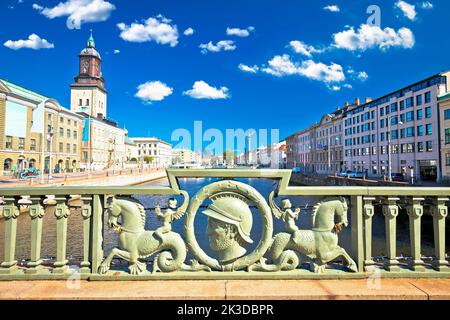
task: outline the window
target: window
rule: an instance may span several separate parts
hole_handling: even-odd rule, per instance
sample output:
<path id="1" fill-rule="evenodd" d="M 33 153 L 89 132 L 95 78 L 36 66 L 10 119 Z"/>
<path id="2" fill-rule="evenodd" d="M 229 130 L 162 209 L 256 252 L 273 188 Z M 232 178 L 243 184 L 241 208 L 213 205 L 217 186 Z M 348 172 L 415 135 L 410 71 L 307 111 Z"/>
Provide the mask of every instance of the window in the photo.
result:
<path id="1" fill-rule="evenodd" d="M 400 111 L 404 110 L 405 108 L 405 101 L 403 100 L 404 101 L 400 101 Z"/>
<path id="2" fill-rule="evenodd" d="M 400 130 L 400 135 L 401 139 L 405 138 L 406 136 L 406 132 L 405 128 L 404 128 Z"/>
<path id="3" fill-rule="evenodd" d="M 31 139 L 30 142 L 30 150 L 32 151 L 36 151 L 36 139 Z"/>
<path id="4" fill-rule="evenodd" d="M 5 144 L 6 149 L 12 149 L 12 136 L 6 136 L 6 146 Z"/>
<path id="5" fill-rule="evenodd" d="M 394 139 L 398 139 L 398 130 L 392 130 L 391 133 L 392 134 L 391 138 Z"/>
<path id="6" fill-rule="evenodd" d="M 416 95 L 416 105 L 418 106 L 422 105 L 422 95 L 418 95 L 417 97 Z"/>
<path id="7" fill-rule="evenodd" d="M 401 153 L 406 153 L 406 144 L 401 144 Z"/>
<path id="8" fill-rule="evenodd" d="M 450 109 L 446 109 L 448 110 L 444 110 L 444 118 L 445 120 L 449 120 L 450 118 Z"/>
<path id="9" fill-rule="evenodd" d="M 390 112 L 390 107 L 388 106 L 384 109 L 387 110 L 385 112 L 387 116 Z"/>
<path id="10" fill-rule="evenodd" d="M 396 145 L 392 145 L 391 148 L 391 153 L 393 154 L 397 154 L 399 153 L 399 149 L 398 145 L 394 144 Z"/>
<path id="11" fill-rule="evenodd" d="M 425 110 L 425 117 L 427 118 L 431 118 L 432 114 L 432 110 L 431 107 L 427 107 Z"/>
<path id="12" fill-rule="evenodd" d="M 423 111 L 424 110 L 421 109 L 417 110 L 417 116 L 416 118 L 418 121 L 423 119 Z"/>
<path id="13" fill-rule="evenodd" d="M 381 146 L 380 150 L 380 154 L 382 155 L 386 154 L 386 150 L 387 150 L 386 146 Z"/>
<path id="14" fill-rule="evenodd" d="M 66 145 L 66 152 L 69 153 L 70 153 L 70 145 L 68 142 Z"/>
<path id="15" fill-rule="evenodd" d="M 414 153 L 414 145 L 413 143 L 409 143 L 408 145 L 407 143 L 407 153 Z"/>
<path id="16" fill-rule="evenodd" d="M 398 103 L 396 102 L 397 103 L 393 103 L 391 106 L 391 112 L 397 112 L 398 108 Z"/>
<path id="17" fill-rule="evenodd" d="M 69 119 L 67 119 L 67 124 L 70 125 L 71 125 L 71 120 Z"/>
<path id="18" fill-rule="evenodd" d="M 409 122 L 414 121 L 414 113 L 412 110 L 411 112 L 407 112 L 406 115 L 406 122 Z"/>
<path id="19" fill-rule="evenodd" d="M 423 136 L 423 126 L 421 125 L 419 126 L 417 126 L 417 136 Z"/>
<path id="20" fill-rule="evenodd" d="M 23 138 L 19 138 L 19 142 L 18 149 L 20 150 L 24 150 L 25 146 L 25 139 Z"/>
<path id="21" fill-rule="evenodd" d="M 432 130 L 432 124 L 427 124 L 426 127 L 426 135 L 432 135 L 433 131 Z"/>
<path id="22" fill-rule="evenodd" d="M 76 139 L 77 139 L 77 132 L 75 129 L 73 132 L 73 138 Z"/>
<path id="23" fill-rule="evenodd" d="M 79 106 L 82 106 L 82 99 L 79 99 Z"/>
<path id="24" fill-rule="evenodd" d="M 405 114 L 401 114 L 400 117 L 400 122 L 404 123 L 405 121 Z"/>
<path id="25" fill-rule="evenodd" d="M 384 116 L 384 108 L 381 108 L 380 111 L 380 116 Z"/>
<path id="26" fill-rule="evenodd" d="M 398 123 L 398 116 L 393 116 L 391 119 L 391 125 L 397 125 Z"/>
<path id="27" fill-rule="evenodd" d="M 59 136 L 62 137 L 64 136 L 64 129 L 63 128 L 59 128 Z"/>
<path id="28" fill-rule="evenodd" d="M 430 103 L 431 101 L 431 92 L 427 92 L 426 94 L 425 92 L 425 103 Z"/>
<path id="29" fill-rule="evenodd" d="M 63 153 L 63 143 L 61 143 L 63 142 L 59 143 L 59 152 L 62 153 Z"/>
<path id="30" fill-rule="evenodd" d="M 385 140 L 385 133 L 381 133 L 380 140 L 383 141 Z"/>
<path id="31" fill-rule="evenodd" d="M 407 128 L 407 137 L 414 137 L 414 127 L 409 127 L 411 128 Z"/>
<path id="32" fill-rule="evenodd" d="M 73 144 L 73 153 L 77 153 L 77 145 L 75 144 Z"/>
<path id="33" fill-rule="evenodd" d="M 86 99 L 86 106 L 89 106 L 89 99 Z"/>
<path id="34" fill-rule="evenodd" d="M 445 143 L 446 145 L 450 144 L 450 129 L 445 129 Z"/>
<path id="35" fill-rule="evenodd" d="M 450 166 L 450 154 L 446 154 L 446 166 Z"/>
<path id="36" fill-rule="evenodd" d="M 406 108 L 409 108 L 414 106 L 414 98 L 412 97 L 408 98 L 406 100 Z"/>
<path id="37" fill-rule="evenodd" d="M 432 152 L 433 150 L 432 141 L 427 141 L 426 144 L 426 151 L 428 152 Z"/>
<path id="38" fill-rule="evenodd" d="M 418 142 L 417 145 L 417 152 L 421 153 L 424 152 L 424 143 L 422 142 Z"/>
<path id="39" fill-rule="evenodd" d="M 64 122 L 64 118 L 62 117 L 60 117 L 60 123 L 63 123 Z"/>
<path id="40" fill-rule="evenodd" d="M 71 133 L 70 129 L 67 129 L 66 132 L 67 138 L 70 138 L 71 137 Z"/>
<path id="41" fill-rule="evenodd" d="M 49 112 L 48 116 L 48 120 L 51 121 L 52 117 L 52 116 Z"/>

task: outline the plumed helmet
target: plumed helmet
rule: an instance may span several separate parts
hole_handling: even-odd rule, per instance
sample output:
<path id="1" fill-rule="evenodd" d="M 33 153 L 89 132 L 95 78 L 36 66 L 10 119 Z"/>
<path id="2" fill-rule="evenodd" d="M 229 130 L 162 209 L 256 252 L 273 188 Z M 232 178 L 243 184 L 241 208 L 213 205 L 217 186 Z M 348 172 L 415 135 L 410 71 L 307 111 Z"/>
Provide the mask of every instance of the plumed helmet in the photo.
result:
<path id="1" fill-rule="evenodd" d="M 254 242 L 250 239 L 250 234 L 253 222 L 253 217 L 246 198 L 236 193 L 224 192 L 211 197 L 213 203 L 209 205 L 207 209 L 203 211 L 204 214 L 217 220 L 236 226 L 239 233 L 243 240 L 250 244 Z"/>

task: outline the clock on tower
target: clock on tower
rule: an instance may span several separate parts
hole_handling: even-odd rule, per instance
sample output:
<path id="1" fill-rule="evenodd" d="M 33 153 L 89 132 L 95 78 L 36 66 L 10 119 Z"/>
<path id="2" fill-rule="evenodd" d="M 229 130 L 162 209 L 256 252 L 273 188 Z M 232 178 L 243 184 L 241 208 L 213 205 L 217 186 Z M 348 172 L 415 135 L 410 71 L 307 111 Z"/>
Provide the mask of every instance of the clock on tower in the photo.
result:
<path id="1" fill-rule="evenodd" d="M 105 80 L 102 75 L 101 68 L 102 59 L 95 46 L 95 42 L 91 30 L 91 34 L 84 49 L 79 53 L 79 74 L 75 77 L 75 81 L 71 86 L 71 110 L 77 112 L 83 112 L 95 117 L 102 118 L 106 117 L 106 98 L 107 92 L 105 88 Z"/>

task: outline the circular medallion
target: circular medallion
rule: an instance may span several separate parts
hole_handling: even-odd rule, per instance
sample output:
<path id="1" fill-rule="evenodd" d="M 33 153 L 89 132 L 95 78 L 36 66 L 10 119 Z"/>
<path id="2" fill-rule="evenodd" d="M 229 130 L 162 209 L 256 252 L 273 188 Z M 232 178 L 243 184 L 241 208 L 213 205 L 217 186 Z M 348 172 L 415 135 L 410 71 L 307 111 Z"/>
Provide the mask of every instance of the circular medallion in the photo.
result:
<path id="1" fill-rule="evenodd" d="M 215 270 L 228 271 L 241 270 L 257 262 L 270 247 L 273 233 L 273 223 L 271 210 L 263 196 L 254 188 L 241 182 L 230 180 L 223 180 L 205 186 L 194 196 L 189 205 L 185 222 L 186 243 L 189 249 L 198 260 Z M 211 249 L 219 254 L 220 260 L 216 259 L 207 255 L 200 247 L 195 236 L 194 221 L 198 210 L 202 204 L 207 199 L 213 200 L 206 210 L 202 211 L 208 218 L 207 234 Z M 253 218 L 249 206 L 250 201 L 257 206 L 262 222 L 261 238 L 255 250 L 247 254 L 245 247 L 253 242 L 251 233 Z"/>

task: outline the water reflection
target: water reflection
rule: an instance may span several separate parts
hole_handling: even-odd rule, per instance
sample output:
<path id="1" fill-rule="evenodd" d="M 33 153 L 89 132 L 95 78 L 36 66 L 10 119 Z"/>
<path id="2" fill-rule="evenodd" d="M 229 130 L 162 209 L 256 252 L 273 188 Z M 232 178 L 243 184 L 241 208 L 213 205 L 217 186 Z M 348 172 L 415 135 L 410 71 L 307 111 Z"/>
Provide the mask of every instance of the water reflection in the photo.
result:
<path id="1" fill-rule="evenodd" d="M 72 210 L 69 219 L 68 230 L 67 253 L 70 260 L 81 260 L 83 248 L 83 220 L 78 210 Z M 18 219 L 16 258 L 19 262 L 30 258 L 30 240 L 31 220 L 28 214 L 22 214 Z M 56 254 L 56 218 L 52 215 L 45 215 L 43 223 L 42 248 L 42 257 L 49 260 L 46 262 L 53 262 Z M 151 209 L 158 205 L 162 207 L 166 207 L 169 196 L 135 196 L 146 207 L 147 215 L 145 229 L 150 230 L 156 230 L 161 224 L 157 219 L 155 213 Z M 373 256 L 384 256 L 386 252 L 384 216 L 380 213 L 380 208 L 377 208 L 373 221 Z M 410 256 L 409 227 L 408 217 L 405 211 L 401 209 L 397 225 L 397 251 L 399 256 Z M 300 229 L 311 229 L 311 209 L 314 204 L 319 201 L 319 197 L 297 197 L 290 197 L 293 206 L 302 208 L 298 223 Z M 422 254 L 426 256 L 434 255 L 432 218 L 425 214 L 422 221 Z M 214 253 L 210 249 L 206 235 L 207 217 L 199 212 L 204 209 L 201 206 L 194 225 L 199 245 L 207 254 L 214 257 Z M 213 178 L 205 179 L 179 179 L 180 186 L 183 190 L 187 190 L 192 198 L 203 186 L 218 180 Z M 254 186 L 267 199 L 268 195 L 276 186 L 276 182 L 268 179 L 236 179 Z M 104 227 L 104 250 L 107 255 L 118 242 L 118 235 L 108 227 L 106 217 Z M 251 234 L 254 243 L 247 248 L 249 252 L 257 246 L 261 232 L 262 225 L 258 210 L 251 208 L 254 215 L 254 221 Z M 351 246 L 351 235 L 350 228 L 346 228 L 340 235 L 340 245 L 350 252 Z M 0 261 L 4 256 L 4 221 L 0 219 Z M 184 218 L 173 223 L 173 230 L 184 236 Z M 275 218 L 274 223 L 275 233 L 283 230 L 283 223 Z M 168 185 L 168 181 L 164 179 L 152 182 L 146 185 Z M 182 196 L 178 197 L 178 203 L 182 204 Z M 209 203 L 205 202 L 205 206 Z"/>

